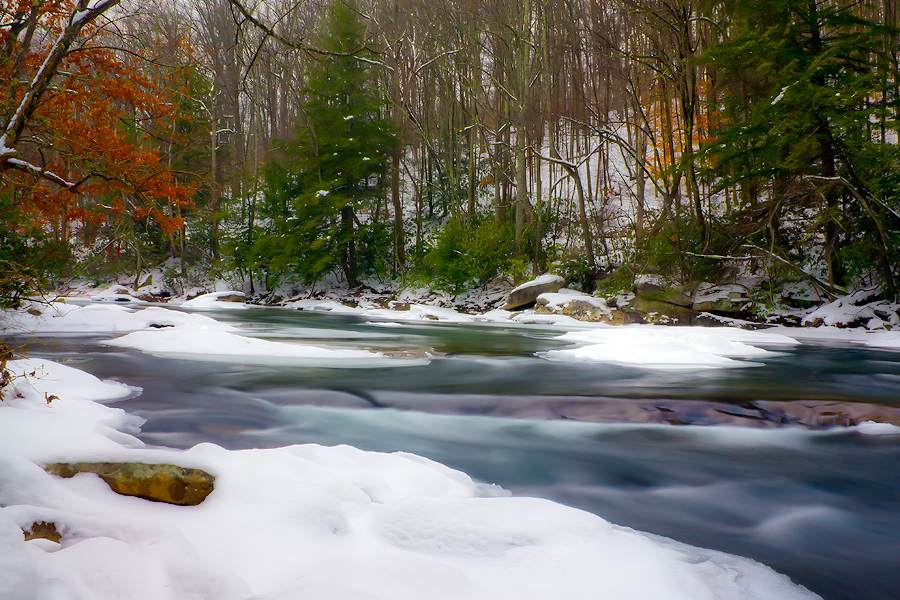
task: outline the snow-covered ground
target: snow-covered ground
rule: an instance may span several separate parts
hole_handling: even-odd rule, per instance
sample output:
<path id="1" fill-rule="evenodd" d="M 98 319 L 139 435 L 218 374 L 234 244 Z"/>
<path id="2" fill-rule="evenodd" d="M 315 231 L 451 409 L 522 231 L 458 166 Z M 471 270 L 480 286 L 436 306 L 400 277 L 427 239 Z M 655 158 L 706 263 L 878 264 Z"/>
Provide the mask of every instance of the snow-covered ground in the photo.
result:
<path id="1" fill-rule="evenodd" d="M 264 450 L 229 451 L 208 443 L 183 451 L 145 447 L 136 437 L 141 420 L 105 404 L 140 392 L 122 383 L 102 381 L 76 369 L 37 358 L 8 363 L 13 378 L 0 405 L 0 597 L 5 600 L 108 599 L 322 600 L 333 599 L 509 598 L 760 599 L 813 598 L 817 597 L 759 563 L 614 526 L 591 514 L 540 499 L 512 497 L 495 487 L 476 483 L 466 475 L 415 455 L 364 452 L 350 447 L 295 446 Z M 105 304 L 81 307 L 59 305 L 4 315 L 2 327 L 19 331 L 106 331 L 121 344 L 146 350 L 179 348 L 182 354 L 210 355 L 209 342 L 224 351 L 282 353 L 291 345 L 306 354 L 336 352 L 330 348 L 257 340 L 201 314 Z M 781 334 L 725 329 L 602 326 L 581 329 L 561 338 L 586 347 L 621 344 L 628 331 L 637 354 L 656 352 L 714 366 L 737 357 L 755 359 L 796 341 Z M 216 477 L 215 491 L 199 506 L 180 507 L 117 495 L 93 474 L 58 480 L 40 467 L 59 460 L 170 463 L 204 469 Z M 40 522 L 54 523 L 63 536 L 59 543 L 43 539 L 24 541 L 23 531 Z M 379 310 L 373 317 L 386 324 L 415 312 Z M 866 424 L 872 434 L 894 434 L 881 424 Z M 588 352 L 590 361 L 608 359 L 597 349 Z M 681 343 L 713 359 L 688 355 Z"/>

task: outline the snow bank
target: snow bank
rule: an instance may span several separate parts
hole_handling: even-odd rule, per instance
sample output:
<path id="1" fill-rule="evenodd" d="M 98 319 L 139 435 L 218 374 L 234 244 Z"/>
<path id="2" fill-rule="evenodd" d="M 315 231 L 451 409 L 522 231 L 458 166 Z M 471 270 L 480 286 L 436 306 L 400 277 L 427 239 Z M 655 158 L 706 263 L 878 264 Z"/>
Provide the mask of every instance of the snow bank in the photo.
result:
<path id="1" fill-rule="evenodd" d="M 755 363 L 734 359 L 750 359 L 770 357 L 778 355 L 759 346 L 784 346 L 797 345 L 797 341 L 784 335 L 727 328 L 667 327 L 647 325 L 629 325 L 600 327 L 587 331 L 569 332 L 555 339 L 583 344 L 574 348 L 549 351 L 537 354 L 551 360 L 578 362 L 609 362 L 656 369 L 683 369 L 747 366 Z"/>
<path id="2" fill-rule="evenodd" d="M 116 284 L 102 291 L 90 296 L 91 300 L 103 302 L 104 301 L 121 302 L 125 303 L 130 302 L 141 302 L 141 300 L 131 294 L 131 291 L 124 286 Z"/>
<path id="3" fill-rule="evenodd" d="M 107 345 L 135 349 L 158 356 L 184 358 L 198 360 L 230 359 L 252 364 L 293 363 L 299 362 L 306 366 L 345 367 L 370 367 L 374 358 L 380 366 L 386 366 L 390 361 L 408 365 L 411 361 L 393 360 L 380 353 L 366 350 L 334 349 L 307 344 L 278 342 L 242 336 L 225 331 L 187 327 L 141 330 L 102 343 Z"/>
<path id="4" fill-rule="evenodd" d="M 8 311 L 0 317 L 0 330 L 17 333 L 34 332 L 83 333 L 135 331 L 148 328 L 188 326 L 196 329 L 231 330 L 235 328 L 202 315 L 193 315 L 158 307 L 150 307 L 140 310 L 118 305 L 100 304 L 81 306 L 59 302 L 55 302 L 47 306 L 33 304 L 28 310 L 18 311 Z"/>
<path id="5" fill-rule="evenodd" d="M 900 305 L 881 300 L 866 302 L 877 294 L 878 290 L 868 289 L 858 291 L 850 295 L 842 297 L 821 306 L 814 310 L 803 319 L 802 324 L 809 326 L 830 326 L 847 327 L 861 324 L 870 330 L 891 328 L 900 326 Z"/>
<path id="6" fill-rule="evenodd" d="M 229 290 L 203 294 L 192 299 L 184 302 L 180 305 L 181 308 L 200 309 L 219 309 L 223 308 L 232 309 L 244 309 L 248 307 L 243 301 L 237 302 L 230 300 L 230 298 L 237 297 L 243 298 L 245 296 L 243 292 Z"/>
<path id="7" fill-rule="evenodd" d="M 812 599 L 816 596 L 754 561 L 687 546 L 612 525 L 598 517 L 542 499 L 497 497 L 462 473 L 413 455 L 364 452 L 350 447 L 295 446 L 266 450 L 229 451 L 204 443 L 185 452 L 145 448 L 133 437 L 135 422 L 121 411 L 65 395 L 80 374 L 40 362 L 58 378 L 45 389 L 61 396 L 49 406 L 28 379 L 15 379 L 16 392 L 0 408 L 0 594 L 6 600 L 70 599 L 173 600 L 199 599 L 232 600 L 353 600 L 627 598 L 646 600 Z M 198 507 L 180 507 L 119 496 L 92 474 L 61 480 L 46 474 L 39 465 L 60 460 L 163 462 L 204 469 L 216 476 L 214 492 Z M 24 541 L 22 530 L 40 522 L 54 523 L 62 535 L 60 543 L 44 540 Z M 36 366 L 33 362 L 15 362 L 12 369 L 21 374 Z"/>
<path id="8" fill-rule="evenodd" d="M 7 368 L 14 378 L 12 384 L 3 389 L 0 404 L 0 463 L 5 457 L 18 456 L 34 460 L 47 457 L 48 462 L 66 457 L 72 450 L 105 452 L 120 450 L 124 447 L 138 447 L 144 445 L 133 436 L 144 421 L 121 410 L 101 405 L 90 400 L 113 401 L 123 399 L 133 395 L 140 390 L 118 382 L 102 381 L 83 371 L 50 361 L 38 359 L 8 361 Z M 2 481 L 4 467 L 0 466 L 0 494 L 4 493 L 9 482 Z M 0 497 L 0 507 L 6 502 Z"/>
<path id="9" fill-rule="evenodd" d="M 900 435 L 900 427 L 889 423 L 882 423 L 869 420 L 861 423 L 856 426 L 856 430 L 863 435 L 880 436 L 888 435 L 891 436 L 895 436 Z"/>

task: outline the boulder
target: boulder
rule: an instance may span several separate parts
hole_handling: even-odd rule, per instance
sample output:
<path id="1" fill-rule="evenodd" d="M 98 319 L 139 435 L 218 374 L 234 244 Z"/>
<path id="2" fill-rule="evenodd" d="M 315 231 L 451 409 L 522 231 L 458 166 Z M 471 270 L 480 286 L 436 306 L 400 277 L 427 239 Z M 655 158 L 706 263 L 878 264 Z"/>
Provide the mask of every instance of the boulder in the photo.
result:
<path id="1" fill-rule="evenodd" d="M 230 292 L 230 293 L 219 295 L 216 299 L 217 302 L 221 302 L 242 303 L 245 301 L 245 294 L 241 292 Z"/>
<path id="2" fill-rule="evenodd" d="M 650 283 L 642 283 L 635 285 L 634 290 L 636 295 L 647 300 L 666 303 L 687 308 L 692 307 L 693 301 L 687 294 L 673 288 L 666 288 Z"/>
<path id="3" fill-rule="evenodd" d="M 695 317 L 698 313 L 691 309 L 683 306 L 656 300 L 651 300 L 641 296 L 638 296 L 630 302 L 631 307 L 635 310 L 639 312 L 646 322 L 657 324 L 690 325 Z"/>
<path id="4" fill-rule="evenodd" d="M 612 309 L 608 323 L 613 325 L 641 324 L 646 322 L 640 313 L 627 307 L 619 309 L 620 308 Z"/>
<path id="5" fill-rule="evenodd" d="M 576 299 L 571 301 L 562 308 L 561 314 L 581 320 L 594 322 L 599 321 L 605 322 L 609 320 L 609 311 L 590 302 Z"/>
<path id="6" fill-rule="evenodd" d="M 523 307 L 535 303 L 539 295 L 546 293 L 551 293 L 556 292 L 563 286 L 564 280 L 561 276 L 546 274 L 536 279 L 522 284 L 511 291 L 507 299 L 506 305 L 502 307 L 505 310 L 512 310 L 516 308 Z"/>
<path id="7" fill-rule="evenodd" d="M 736 314 L 742 312 L 749 301 L 747 298 L 735 293 L 729 293 L 728 297 L 718 297 L 701 299 L 693 303 L 692 309 L 698 312 L 710 312 L 717 313 Z"/>
<path id="8" fill-rule="evenodd" d="M 735 284 L 722 284 L 718 285 L 702 284 L 695 295 L 692 308 L 699 312 L 707 312 L 731 315 L 743 312 L 747 309 L 751 302 L 746 287 Z"/>
<path id="9" fill-rule="evenodd" d="M 198 505 L 212 492 L 215 480 L 214 476 L 200 469 L 186 468 L 169 464 L 119 463 L 54 463 L 46 466 L 45 470 L 52 475 L 68 478 L 80 473 L 95 473 L 116 493 L 127 496 L 135 496 L 147 500 L 178 505 Z"/>

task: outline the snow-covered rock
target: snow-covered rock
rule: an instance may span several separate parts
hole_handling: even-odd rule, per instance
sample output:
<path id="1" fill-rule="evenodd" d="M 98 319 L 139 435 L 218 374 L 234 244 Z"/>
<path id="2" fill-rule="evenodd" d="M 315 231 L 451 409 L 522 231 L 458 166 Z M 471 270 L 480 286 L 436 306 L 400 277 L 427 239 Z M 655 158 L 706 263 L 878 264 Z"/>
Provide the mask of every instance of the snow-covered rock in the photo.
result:
<path id="1" fill-rule="evenodd" d="M 550 274 L 544 274 L 535 279 L 520 285 L 515 288 L 509 293 L 504 310 L 510 310 L 534 303 L 540 294 L 555 292 L 562 287 L 564 280 L 561 276 Z"/>

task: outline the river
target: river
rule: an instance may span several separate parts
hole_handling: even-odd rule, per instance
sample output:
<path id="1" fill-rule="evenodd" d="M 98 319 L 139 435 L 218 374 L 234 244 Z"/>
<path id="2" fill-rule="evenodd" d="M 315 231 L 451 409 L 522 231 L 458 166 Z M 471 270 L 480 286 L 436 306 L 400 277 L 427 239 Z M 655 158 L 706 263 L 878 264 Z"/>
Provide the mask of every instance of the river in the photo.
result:
<path id="1" fill-rule="evenodd" d="M 116 405 L 147 420 L 141 438 L 149 444 L 183 448 L 209 441 L 231 449 L 307 443 L 352 445 L 367 450 L 412 452 L 460 469 L 478 480 L 502 486 L 515 494 L 545 497 L 598 514 L 609 521 L 689 543 L 757 559 L 830 600 L 896 600 L 900 586 L 900 435 L 869 436 L 852 429 L 822 427 L 877 410 L 900 411 L 900 353 L 835 342 L 803 342 L 753 367 L 696 371 L 655 371 L 611 364 L 558 363 L 535 357 L 533 353 L 563 347 L 555 331 L 537 326 L 416 322 L 378 323 L 359 317 L 260 309 L 216 311 L 213 316 L 266 339 L 309 342 L 333 347 L 366 348 L 430 361 L 397 368 L 305 368 L 287 364 L 244 364 L 237 360 L 177 360 L 99 344 L 111 335 L 43 334 L 14 340 L 28 343 L 29 353 L 67 363 L 97 375 L 144 388 L 141 395 Z"/>

